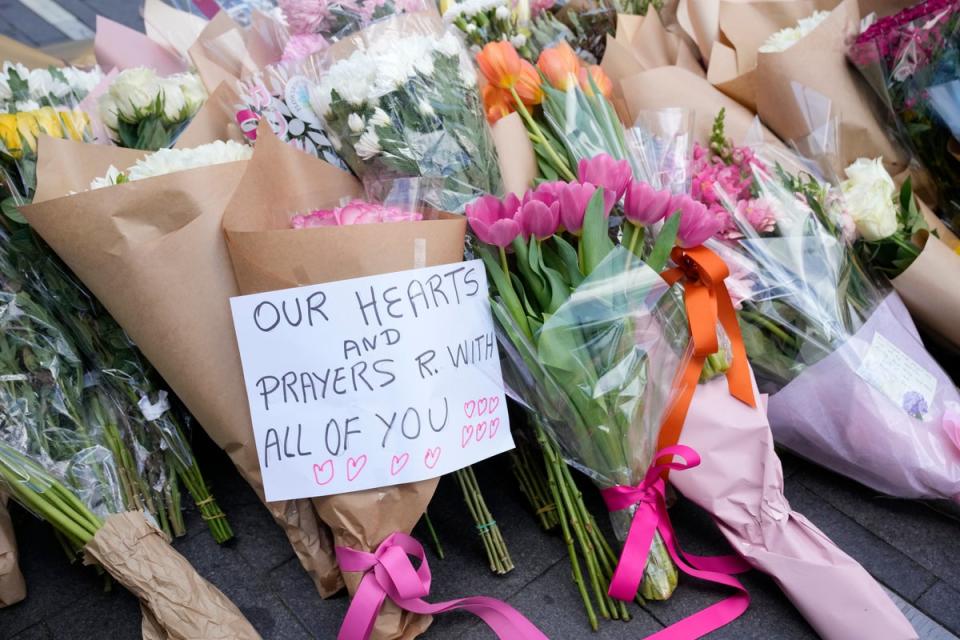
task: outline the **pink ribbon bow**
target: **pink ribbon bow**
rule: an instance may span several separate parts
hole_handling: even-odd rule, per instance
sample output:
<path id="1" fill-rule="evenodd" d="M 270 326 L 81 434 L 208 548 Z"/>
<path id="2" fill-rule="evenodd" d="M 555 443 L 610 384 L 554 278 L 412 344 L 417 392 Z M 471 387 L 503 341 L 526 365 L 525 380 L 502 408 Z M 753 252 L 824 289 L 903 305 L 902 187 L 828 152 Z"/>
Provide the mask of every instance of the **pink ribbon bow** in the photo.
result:
<path id="1" fill-rule="evenodd" d="M 373 554 L 344 547 L 336 547 L 336 555 L 342 570 L 346 572 L 365 572 L 360 585 L 352 601 L 338 635 L 338 640 L 369 640 L 378 612 L 387 596 L 402 609 L 418 614 L 431 615 L 462 609 L 479 616 L 501 640 L 549 640 L 540 630 L 511 606 L 497 599 L 481 596 L 464 598 L 433 604 L 422 600 L 430 591 L 431 575 L 422 546 L 415 538 L 397 531 L 384 540 Z M 419 567 L 414 568 L 410 555 L 420 561 Z"/>
<path id="2" fill-rule="evenodd" d="M 625 601 L 633 601 L 641 583 L 655 532 L 659 531 L 666 547 L 677 566 L 688 575 L 737 589 L 737 593 L 648 637 L 648 640 L 678 640 L 698 638 L 719 628 L 738 618 L 749 607 L 749 596 L 746 590 L 733 575 L 750 569 L 749 564 L 737 555 L 706 557 L 683 554 L 676 545 L 676 537 L 669 519 L 664 496 L 665 486 L 664 475 L 667 470 L 687 470 L 700 464 L 700 456 L 692 449 L 683 445 L 673 445 L 660 450 L 641 484 L 635 487 L 618 486 L 602 490 L 602 495 L 610 512 L 637 506 L 619 563 L 614 573 L 608 592 L 609 596 Z M 672 462 L 673 455 L 682 457 L 684 462 Z M 672 461 L 664 464 L 657 462 L 665 456 Z"/>

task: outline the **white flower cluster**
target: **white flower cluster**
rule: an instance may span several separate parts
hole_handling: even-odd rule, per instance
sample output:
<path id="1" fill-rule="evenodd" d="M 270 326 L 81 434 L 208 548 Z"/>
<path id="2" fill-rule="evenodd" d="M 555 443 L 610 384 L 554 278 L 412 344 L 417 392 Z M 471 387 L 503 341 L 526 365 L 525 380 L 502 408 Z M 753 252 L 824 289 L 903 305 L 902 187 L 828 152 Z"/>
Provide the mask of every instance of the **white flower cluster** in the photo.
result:
<path id="1" fill-rule="evenodd" d="M 896 185 L 884 167 L 882 158 L 871 159 L 860 158 L 845 169 L 847 180 L 843 181 L 840 186 L 845 197 L 847 208 L 860 235 L 867 241 L 881 240 L 894 234 L 898 229 L 898 207 L 896 201 Z"/>
<path id="2" fill-rule="evenodd" d="M 429 35 L 413 35 L 395 38 L 381 37 L 363 49 L 359 49 L 350 56 L 333 64 L 319 84 L 311 92 L 311 103 L 317 113 L 327 116 L 330 112 L 331 94 L 334 88 L 341 98 L 351 105 L 358 107 L 368 104 L 375 104 L 379 98 L 396 90 L 404 85 L 417 74 L 428 75 L 433 74 L 435 53 L 447 56 L 458 56 L 463 49 L 460 41 L 450 32 L 440 37 Z M 468 85 L 476 81 L 471 71 L 467 71 L 464 78 Z"/>
<path id="3" fill-rule="evenodd" d="M 463 0 L 465 1 L 452 3 L 446 10 L 443 15 L 444 20 L 448 25 L 462 16 L 468 19 L 479 14 L 485 14 L 492 11 L 501 19 L 506 19 L 510 13 L 510 9 L 509 0 Z"/>
<path id="4" fill-rule="evenodd" d="M 91 190 L 115 185 L 119 183 L 139 180 L 212 165 L 247 160 L 252 156 L 253 150 L 250 146 L 233 141 L 217 141 L 190 149 L 178 149 L 166 148 L 147 155 L 123 173 L 111 165 L 105 177 L 93 179 L 90 186 Z"/>
<path id="5" fill-rule="evenodd" d="M 103 75 L 98 66 L 86 71 L 72 67 L 66 67 L 55 69 L 40 68 L 31 70 L 19 63 L 4 62 L 0 70 L 0 112 L 33 111 L 43 105 L 56 106 L 73 106 L 102 81 Z M 13 74 L 28 85 L 26 94 L 15 95 Z"/>
<path id="6" fill-rule="evenodd" d="M 167 124 L 180 123 L 192 117 L 206 100 L 206 92 L 198 76 L 189 72 L 161 77 L 152 69 L 140 67 L 122 71 L 111 84 L 108 91 L 100 97 L 99 106 L 100 117 L 106 126 L 115 131 L 119 128 L 119 120 L 134 123 L 152 116 L 160 117 Z"/>
<path id="7" fill-rule="evenodd" d="M 810 16 L 799 20 L 797 26 L 785 28 L 778 31 L 771 35 L 758 50 L 759 52 L 768 53 L 785 51 L 791 47 L 819 26 L 829 15 L 829 11 L 816 11 Z"/>

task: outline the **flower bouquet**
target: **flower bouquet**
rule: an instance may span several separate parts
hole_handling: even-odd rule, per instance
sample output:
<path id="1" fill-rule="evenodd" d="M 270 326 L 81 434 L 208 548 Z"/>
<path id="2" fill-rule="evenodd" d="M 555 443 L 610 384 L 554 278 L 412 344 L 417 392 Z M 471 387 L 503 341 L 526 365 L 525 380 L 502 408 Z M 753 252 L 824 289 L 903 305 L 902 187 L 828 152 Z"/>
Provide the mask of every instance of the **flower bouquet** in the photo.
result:
<path id="1" fill-rule="evenodd" d="M 132 149 L 155 150 L 171 146 L 178 136 L 204 103 L 207 96 L 198 76 L 189 72 L 161 77 L 152 69 L 142 67 L 123 70 L 112 81 L 107 91 L 98 100 L 99 117 L 107 128 L 111 139 L 117 145 Z"/>
<path id="2" fill-rule="evenodd" d="M 7 607 L 23 600 L 26 596 L 26 586 L 18 562 L 18 551 L 12 522 L 7 507 L 7 499 L 6 495 L 0 495 L 0 608 Z"/>
<path id="3" fill-rule="evenodd" d="M 870 276 L 844 239 L 844 229 L 854 227 L 841 194 L 802 169 L 795 157 L 761 146 L 754 150 L 735 147 L 725 140 L 719 118 L 710 150 L 698 149 L 694 177 L 694 195 L 714 211 L 724 225 L 714 245 L 730 266 L 745 343 L 762 388 L 773 392 L 767 410 L 776 440 L 801 455 L 878 490 L 898 497 L 957 499 L 960 494 L 960 450 L 949 427 L 960 405 L 960 393 L 925 349 L 900 298 Z M 865 205 L 863 194 L 854 194 L 858 201 L 845 203 L 854 212 Z M 730 174 L 721 187 L 717 174 Z"/>
<path id="4" fill-rule="evenodd" d="M 912 151 L 932 176 L 939 192 L 941 215 L 954 230 L 960 229 L 960 206 L 957 202 L 956 190 L 960 180 L 960 163 L 957 138 L 960 133 L 960 118 L 958 114 L 958 94 L 957 67 L 960 62 L 960 13 L 955 3 L 939 0 L 927 0 L 891 16 L 876 20 L 861 32 L 849 51 L 850 58 L 861 71 L 886 106 L 899 139 Z"/>
<path id="5" fill-rule="evenodd" d="M 69 66 L 29 69 L 21 64 L 5 61 L 0 68 L 0 113 L 10 113 L 35 111 L 43 107 L 51 107 L 56 108 L 76 105 L 103 80 L 103 75 L 98 66 L 88 71 Z"/>
<path id="6" fill-rule="evenodd" d="M 328 53 L 331 65 L 311 95 L 311 104 L 323 120 L 334 148 L 356 175 L 366 182 L 401 177 L 444 177 L 444 188 L 429 202 L 437 210 L 459 212 L 481 193 L 502 191 L 496 152 L 484 118 L 475 71 L 462 43 L 431 14 L 407 14 L 382 21 L 333 45 Z"/>
<path id="7" fill-rule="evenodd" d="M 254 446 L 228 300 L 238 292 L 221 227 L 222 214 L 243 173 L 239 159 L 251 153 L 247 145 L 221 143 L 195 150 L 166 150 L 132 169 L 145 154 L 113 146 L 72 143 L 44 138 L 40 146 L 41 186 L 33 205 L 22 210 L 32 226 L 100 300 L 211 437 L 228 454 L 253 489 L 263 496 L 256 450 Z M 331 537 L 308 500 L 275 502 L 267 505 L 322 594 L 329 595 L 343 585 L 333 560 Z M 107 175 L 111 166 L 119 168 L 112 186 L 91 190 L 91 182 Z M 143 223 L 115 226 L 116 216 L 136 216 Z"/>
<path id="8" fill-rule="evenodd" d="M 237 88 L 239 102 L 232 106 L 235 118 L 247 139 L 255 141 L 259 122 L 264 119 L 278 138 L 341 169 L 347 168 L 334 149 L 330 140 L 323 129 L 323 122 L 310 103 L 310 92 L 319 83 L 320 73 L 315 58 L 308 58 L 300 61 L 280 63 L 268 66 L 260 72 L 239 82 Z"/>
<path id="9" fill-rule="evenodd" d="M 312 37 L 331 42 L 335 42 L 347 37 L 377 21 L 399 14 L 420 12 L 430 10 L 433 5 L 423 0 L 278 0 L 277 3 L 293 38 Z"/>

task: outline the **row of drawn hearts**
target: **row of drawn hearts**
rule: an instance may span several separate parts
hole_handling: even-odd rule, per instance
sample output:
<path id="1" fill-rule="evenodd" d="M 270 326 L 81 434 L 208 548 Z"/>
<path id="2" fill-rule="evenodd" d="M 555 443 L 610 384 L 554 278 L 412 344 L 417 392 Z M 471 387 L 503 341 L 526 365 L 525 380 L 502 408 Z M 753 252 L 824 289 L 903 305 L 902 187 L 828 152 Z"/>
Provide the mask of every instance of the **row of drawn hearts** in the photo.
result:
<path id="1" fill-rule="evenodd" d="M 465 448 L 473 441 L 480 442 L 485 438 L 492 439 L 496 436 L 501 424 L 501 419 L 498 417 L 488 421 L 481 421 L 475 424 L 467 424 L 462 427 L 461 434 L 461 447 Z"/>
<path id="2" fill-rule="evenodd" d="M 475 413 L 479 417 L 487 414 L 491 415 L 495 413 L 500 403 L 500 396 L 491 396 L 489 397 L 483 397 L 476 400 L 469 400 L 464 403 L 464 413 L 468 419 L 472 419 Z"/>
<path id="3" fill-rule="evenodd" d="M 316 484 L 322 486 L 328 484 L 334 479 L 335 473 L 334 460 L 326 460 L 323 464 L 313 464 L 313 471 Z M 348 482 L 353 482 L 358 478 L 365 467 L 368 459 L 366 453 L 356 457 L 349 457 L 346 462 L 346 477 Z M 396 476 L 405 468 L 410 460 L 410 453 L 405 453 L 398 455 L 393 455 L 391 463 L 391 475 Z M 438 446 L 426 451 L 424 457 L 424 465 L 429 469 L 435 468 L 442 452 L 442 448 Z"/>

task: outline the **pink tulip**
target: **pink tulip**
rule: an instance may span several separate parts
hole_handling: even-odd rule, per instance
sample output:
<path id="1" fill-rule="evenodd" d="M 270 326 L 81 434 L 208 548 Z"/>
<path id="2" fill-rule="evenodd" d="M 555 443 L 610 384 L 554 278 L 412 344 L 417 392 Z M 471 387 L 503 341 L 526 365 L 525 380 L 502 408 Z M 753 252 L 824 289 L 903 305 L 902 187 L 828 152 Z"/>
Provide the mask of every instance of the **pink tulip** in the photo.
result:
<path id="1" fill-rule="evenodd" d="M 652 225 L 664 218 L 667 214 L 672 194 L 666 190 L 657 190 L 645 182 L 633 181 L 627 188 L 624 205 L 624 213 L 626 218 L 637 225 Z"/>
<path id="2" fill-rule="evenodd" d="M 567 183 L 559 181 L 553 181 L 551 182 L 541 182 L 534 190 L 528 191 L 524 195 L 523 202 L 525 203 L 531 200 L 537 200 L 549 206 L 558 201 L 561 193 L 565 190 Z"/>
<path id="3" fill-rule="evenodd" d="M 607 154 L 602 154 L 590 159 L 581 159 L 578 165 L 578 178 L 581 183 L 589 183 L 605 188 L 605 199 L 609 210 L 621 200 L 632 177 L 632 172 L 629 162 L 625 160 L 617 161 Z"/>
<path id="4" fill-rule="evenodd" d="M 716 216 L 703 204 L 694 200 L 686 194 L 672 196 L 669 206 L 669 216 L 678 211 L 681 215 L 678 233 L 678 244 L 682 247 L 687 248 L 698 246 L 719 232 L 722 227 L 722 221 Z"/>
<path id="5" fill-rule="evenodd" d="M 519 199 L 511 193 L 502 201 L 494 196 L 488 195 L 483 196 L 466 207 L 466 217 L 471 228 L 481 242 L 502 248 L 509 246 L 512 242 L 521 232 L 520 226 L 515 218 L 519 207 Z"/>
<path id="6" fill-rule="evenodd" d="M 517 214 L 516 219 L 520 226 L 520 230 L 525 239 L 534 236 L 540 240 L 546 239 L 556 233 L 560 220 L 560 204 L 555 202 L 549 206 L 538 200 L 529 200 L 522 206 Z"/>
<path id="7" fill-rule="evenodd" d="M 587 207 L 596 190 L 595 185 L 588 183 L 583 184 L 575 183 L 569 183 L 561 193 L 559 198 L 561 222 L 564 228 L 571 233 L 578 233 L 582 227 Z"/>

